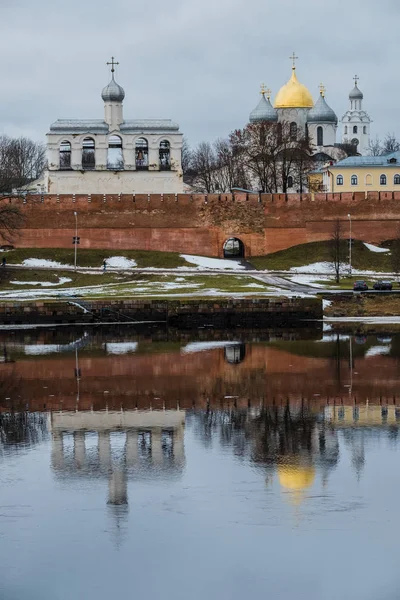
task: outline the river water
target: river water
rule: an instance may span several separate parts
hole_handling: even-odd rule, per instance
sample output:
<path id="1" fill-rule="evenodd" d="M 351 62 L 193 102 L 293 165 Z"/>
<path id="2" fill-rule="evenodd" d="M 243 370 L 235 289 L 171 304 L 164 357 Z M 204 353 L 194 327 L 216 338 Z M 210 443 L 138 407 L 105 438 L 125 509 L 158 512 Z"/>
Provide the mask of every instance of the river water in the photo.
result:
<path id="1" fill-rule="evenodd" d="M 196 337 L 167 332 L 138 335 L 132 331 L 50 330 L 0 333 L 0 599 L 5 600 L 51 600 L 133 598 L 184 600 L 262 598 L 329 600 L 399 598 L 398 538 L 400 479 L 400 336 L 387 333 L 377 336 L 325 334 L 318 332 L 259 332 L 238 338 L 204 332 Z"/>

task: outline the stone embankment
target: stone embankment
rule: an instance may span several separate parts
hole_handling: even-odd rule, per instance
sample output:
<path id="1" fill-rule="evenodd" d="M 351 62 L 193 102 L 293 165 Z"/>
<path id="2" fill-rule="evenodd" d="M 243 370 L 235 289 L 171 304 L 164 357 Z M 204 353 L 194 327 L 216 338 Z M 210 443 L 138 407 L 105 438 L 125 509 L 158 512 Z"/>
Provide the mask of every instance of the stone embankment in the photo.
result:
<path id="1" fill-rule="evenodd" d="M 278 325 L 292 324 L 298 321 L 321 319 L 323 314 L 322 300 L 315 298 L 272 298 L 250 299 L 188 300 L 128 300 L 94 301 L 88 302 L 75 299 L 69 301 L 47 302 L 38 301 L 25 303 L 8 302 L 0 304 L 0 324 L 16 325 L 33 324 L 71 324 L 153 322 L 164 323 L 172 327 L 185 328 L 208 326 L 227 328 L 232 327 L 237 328 L 264 327 L 271 323 Z"/>

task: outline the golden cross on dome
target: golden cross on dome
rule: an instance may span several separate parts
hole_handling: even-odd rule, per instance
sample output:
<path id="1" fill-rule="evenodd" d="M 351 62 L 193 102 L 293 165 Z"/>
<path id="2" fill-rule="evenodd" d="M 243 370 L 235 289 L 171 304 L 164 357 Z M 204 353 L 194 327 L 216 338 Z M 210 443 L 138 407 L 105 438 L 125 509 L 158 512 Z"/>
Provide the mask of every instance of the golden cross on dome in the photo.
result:
<path id="1" fill-rule="evenodd" d="M 292 56 L 289 57 L 290 60 L 292 60 L 292 69 L 295 69 L 296 67 L 296 61 L 298 58 L 299 57 L 295 55 L 295 52 L 293 52 Z"/>
<path id="2" fill-rule="evenodd" d="M 105 63 L 108 65 L 111 65 L 111 73 L 114 73 L 115 69 L 114 67 L 117 65 L 119 65 L 119 62 L 115 62 L 114 58 L 112 55 L 111 62 L 110 62 Z"/>
<path id="3" fill-rule="evenodd" d="M 260 92 L 263 96 L 266 95 L 268 99 L 269 100 L 271 96 L 271 92 L 272 93 L 270 89 L 266 87 L 264 83 L 262 84 L 261 85 L 261 92 Z"/>
<path id="4" fill-rule="evenodd" d="M 325 87 L 321 82 L 319 87 L 320 93 L 320 94 L 323 98 L 325 95 L 326 89 Z"/>
<path id="5" fill-rule="evenodd" d="M 357 75 L 355 75 L 353 79 L 354 79 L 355 83 L 356 87 L 359 79 L 359 76 Z"/>

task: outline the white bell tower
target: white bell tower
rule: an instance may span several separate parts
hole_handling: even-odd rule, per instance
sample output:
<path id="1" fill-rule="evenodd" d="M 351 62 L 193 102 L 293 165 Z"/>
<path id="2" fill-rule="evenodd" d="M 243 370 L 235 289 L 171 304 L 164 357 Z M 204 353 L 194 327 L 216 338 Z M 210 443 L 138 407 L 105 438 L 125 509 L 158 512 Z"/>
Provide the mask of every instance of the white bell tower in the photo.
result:
<path id="1" fill-rule="evenodd" d="M 370 128 L 371 120 L 368 114 L 362 109 L 363 94 L 358 87 L 358 76 L 354 76 L 355 86 L 349 95 L 350 105 L 349 110 L 345 113 L 341 120 L 342 126 L 342 139 L 343 143 L 352 143 L 357 146 L 357 152 L 362 155 L 367 154 L 370 141 Z"/>

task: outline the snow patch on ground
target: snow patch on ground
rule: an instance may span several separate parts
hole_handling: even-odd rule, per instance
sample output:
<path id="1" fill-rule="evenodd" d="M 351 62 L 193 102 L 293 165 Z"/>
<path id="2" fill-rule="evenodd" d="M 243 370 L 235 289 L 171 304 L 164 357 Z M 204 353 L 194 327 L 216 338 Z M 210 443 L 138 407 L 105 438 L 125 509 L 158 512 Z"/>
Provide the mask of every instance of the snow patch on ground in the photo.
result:
<path id="1" fill-rule="evenodd" d="M 327 274 L 332 275 L 334 272 L 334 264 L 330 262 L 319 262 L 306 265 L 298 267 L 292 267 L 290 270 L 291 273 L 320 274 Z M 381 274 L 375 271 L 361 270 L 352 268 L 352 275 L 373 275 L 377 276 Z M 343 264 L 341 267 L 342 274 L 346 274 L 350 272 L 350 264 Z"/>
<path id="2" fill-rule="evenodd" d="M 72 281 L 72 279 L 71 278 L 61 277 L 57 283 L 50 282 L 28 281 L 11 281 L 10 283 L 14 285 L 38 285 L 44 287 L 50 287 L 59 286 Z"/>
<path id="3" fill-rule="evenodd" d="M 390 252 L 390 250 L 386 248 L 384 248 L 367 243 L 364 242 L 365 247 L 369 250 L 376 253 L 385 253 Z"/>
<path id="4" fill-rule="evenodd" d="M 314 282 L 315 278 L 315 276 L 309 275 L 297 275 L 293 277 L 290 277 L 290 281 L 294 282 L 292 283 L 297 283 L 305 285 L 309 285 L 311 287 L 318 288 L 322 288 L 326 287 L 322 284 L 319 284 Z"/>
<path id="5" fill-rule="evenodd" d="M 368 349 L 368 350 L 365 355 L 365 357 L 372 357 L 382 355 L 386 355 L 390 354 L 391 349 L 391 345 L 381 346 L 383 345 L 377 345 Z"/>
<path id="6" fill-rule="evenodd" d="M 127 257 L 119 256 L 115 256 L 107 259 L 106 258 L 106 263 L 107 267 L 113 268 L 126 269 L 132 268 L 137 266 L 137 264 L 135 260 L 126 258 Z"/>
<path id="7" fill-rule="evenodd" d="M 28 258 L 23 261 L 22 265 L 26 267 L 39 268 L 55 268 L 72 267 L 72 265 L 65 265 L 56 261 L 46 259 Z"/>
<path id="8" fill-rule="evenodd" d="M 183 254 L 179 255 L 188 262 L 197 266 L 197 267 L 209 269 L 226 269 L 243 270 L 244 266 L 240 264 L 240 262 L 232 260 L 219 259 L 200 256 L 187 255 Z"/>
<path id="9" fill-rule="evenodd" d="M 324 298 L 322 302 L 323 304 L 323 310 L 324 310 L 330 306 L 332 305 L 332 301 L 330 301 L 325 299 Z"/>
<path id="10" fill-rule="evenodd" d="M 241 343 L 237 341 L 213 341 L 211 342 L 196 342 L 190 343 L 181 349 L 181 353 L 184 354 L 205 351 L 213 349 L 222 348 L 228 346 L 237 345 Z"/>
<path id="11" fill-rule="evenodd" d="M 129 354 L 127 353 L 136 352 L 138 346 L 138 342 L 129 342 L 125 343 L 105 343 L 105 347 L 107 354 L 118 355 Z"/>

